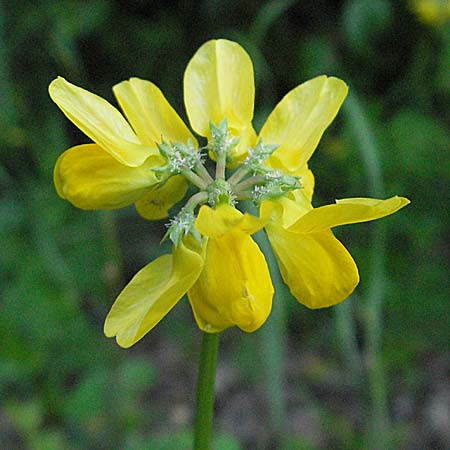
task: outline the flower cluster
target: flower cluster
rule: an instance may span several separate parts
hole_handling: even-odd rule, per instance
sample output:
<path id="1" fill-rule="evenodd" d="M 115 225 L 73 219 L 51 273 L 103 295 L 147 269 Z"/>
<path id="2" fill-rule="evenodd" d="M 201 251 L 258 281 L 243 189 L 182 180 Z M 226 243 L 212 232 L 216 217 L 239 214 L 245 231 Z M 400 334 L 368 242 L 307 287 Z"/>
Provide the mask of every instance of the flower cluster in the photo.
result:
<path id="1" fill-rule="evenodd" d="M 258 135 L 252 125 L 254 102 L 253 68 L 249 56 L 237 43 L 222 39 L 206 42 L 196 53 L 187 66 L 184 78 L 184 100 L 190 124 L 195 133 L 207 139 L 206 148 L 200 148 L 195 137 L 153 83 L 135 78 L 120 83 L 112 89 L 127 119 L 109 103 L 59 77 L 50 84 L 50 95 L 66 116 L 94 142 L 70 148 L 59 157 L 54 170 L 54 181 L 57 193 L 77 207 L 84 209 L 111 209 L 124 207 L 134 203 L 139 214 L 146 219 L 155 220 L 167 217 L 171 208 L 185 198 L 189 184 L 197 189 L 170 222 L 166 237 L 173 242 L 173 251 L 156 259 L 139 271 L 118 296 L 105 321 L 105 335 L 115 336 L 119 345 L 126 347 L 133 345 L 155 326 L 187 292 L 197 325 L 204 331 L 215 333 L 236 325 L 247 333 L 258 329 L 269 316 L 274 291 L 265 257 L 250 235 L 262 229 L 266 232 L 278 262 L 283 279 L 296 299 L 309 308 L 323 308 L 342 302 L 354 289 L 359 281 L 358 270 L 351 256 L 330 230 L 335 226 L 378 219 L 393 213 L 409 203 L 406 198 L 396 197 L 385 200 L 358 198 L 339 200 L 335 204 L 314 208 L 311 203 L 314 186 L 314 177 L 307 164 L 323 133 L 335 117 L 347 94 L 347 85 L 335 77 L 319 76 L 296 87 L 281 100 L 269 116 Z M 259 217 L 239 211 L 240 200 L 252 200 L 259 209 Z M 206 155 L 215 163 L 215 173 L 209 173 L 204 163 Z"/>

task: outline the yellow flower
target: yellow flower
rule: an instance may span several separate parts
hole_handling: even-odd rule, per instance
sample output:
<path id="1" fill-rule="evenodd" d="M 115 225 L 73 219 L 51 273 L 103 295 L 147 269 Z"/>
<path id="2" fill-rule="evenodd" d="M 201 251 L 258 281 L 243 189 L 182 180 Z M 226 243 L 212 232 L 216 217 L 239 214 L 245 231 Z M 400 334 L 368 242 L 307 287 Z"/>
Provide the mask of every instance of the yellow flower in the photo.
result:
<path id="1" fill-rule="evenodd" d="M 198 189 L 172 220 L 166 236 L 174 243 L 172 254 L 161 256 L 139 271 L 118 297 L 105 321 L 105 335 L 115 337 L 120 346 L 129 347 L 151 330 L 187 292 L 198 328 L 214 334 L 234 325 L 248 332 L 255 331 L 266 321 L 271 309 L 273 289 L 265 257 L 250 235 L 264 227 L 277 259 L 283 279 L 299 302 L 311 308 L 327 307 L 342 301 L 353 291 L 359 280 L 356 264 L 345 248 L 334 236 L 331 230 L 335 226 L 378 219 L 393 213 L 410 202 L 398 196 L 387 200 L 359 198 L 340 200 L 335 204 L 314 209 L 311 203 L 314 187 L 314 177 L 307 164 L 325 130 L 335 117 L 347 94 L 347 85 L 337 78 L 321 76 L 301 84 L 286 95 L 275 108 L 257 136 L 252 125 L 254 102 L 253 68 L 249 56 L 237 43 L 221 39 L 207 42 L 196 53 L 187 66 L 184 78 L 184 97 L 187 114 L 193 130 L 209 142 L 205 148 L 216 163 L 215 174 L 208 174 L 195 139 L 157 87 L 149 82 L 134 78 L 116 85 L 113 90 L 128 120 L 104 100 L 59 78 L 50 84 L 50 94 L 61 109 L 94 143 L 77 146 L 66 151 L 56 162 L 54 180 L 58 194 L 82 209 L 117 208 L 134 203 L 139 213 L 148 220 L 167 217 L 170 208 L 184 198 L 189 182 Z M 253 200 L 260 208 L 258 217 L 240 212 L 237 207 L 240 200 Z"/>
<path id="2" fill-rule="evenodd" d="M 215 210 L 205 205 L 201 207 L 195 226 L 201 234 L 208 237 L 205 253 L 205 266 L 198 280 L 187 293 L 198 325 L 203 331 L 218 332 L 235 325 L 247 332 L 254 331 L 264 323 L 270 312 L 272 303 L 273 289 L 267 265 L 263 254 L 250 235 L 264 226 L 267 221 L 257 219 L 249 215 L 244 215 L 229 205 L 221 204 Z"/>
<path id="3" fill-rule="evenodd" d="M 112 89 L 129 122 L 107 101 L 58 77 L 49 86 L 50 96 L 68 118 L 95 143 L 76 146 L 69 149 L 60 156 L 55 166 L 54 181 L 57 192 L 60 196 L 81 209 L 108 209 L 121 208 L 137 201 L 140 214 L 149 219 L 158 219 L 166 216 L 165 211 L 184 196 L 187 186 L 186 180 L 180 177 L 169 186 L 170 197 L 165 194 L 165 185 L 161 183 L 156 173 L 151 170 L 164 163 L 156 144 L 163 138 L 170 141 L 183 142 L 190 139 L 195 143 L 195 138 L 156 86 L 150 82 L 134 78 L 120 83 Z M 155 198 L 154 189 L 163 194 Z"/>
<path id="4" fill-rule="evenodd" d="M 339 200 L 335 204 L 314 208 L 302 192 L 296 192 L 295 198 L 283 198 L 277 202 L 277 212 L 266 227 L 267 233 L 278 262 L 283 279 L 289 287 L 292 294 L 301 304 L 313 309 L 332 306 L 344 300 L 352 293 L 359 281 L 357 266 L 349 253 L 330 230 L 336 226 L 373 220 L 392 214 L 410 202 L 398 196 L 385 200 L 379 200 L 367 198 L 354 198 Z"/>
<path id="5" fill-rule="evenodd" d="M 411 8 L 422 22 L 432 25 L 440 25 L 445 23 L 449 21 L 450 17 L 450 0 L 410 0 Z"/>
<path id="6" fill-rule="evenodd" d="M 336 204 L 312 210 L 311 200 L 314 186 L 314 177 L 307 164 L 325 130 L 335 117 L 347 94 L 347 85 L 342 81 L 333 77 L 319 76 L 296 87 L 283 98 L 269 116 L 256 139 L 251 123 L 254 99 L 253 72 L 249 58 L 241 48 L 227 41 L 220 40 L 207 42 L 199 50 L 187 67 L 185 77 L 185 96 L 189 118 L 195 131 L 202 136 L 208 137 L 208 120 L 218 122 L 225 116 L 229 122 L 230 134 L 241 138 L 244 143 L 243 147 L 253 146 L 258 139 L 279 146 L 266 160 L 267 166 L 302 177 L 303 188 L 277 200 L 282 209 L 272 219 L 266 230 L 280 267 L 283 278 L 298 301 L 311 308 L 320 308 L 333 305 L 345 299 L 355 288 L 359 280 L 356 264 L 345 248 L 334 236 L 330 230 L 334 226 L 377 219 L 393 213 L 410 202 L 406 199 L 397 196 L 385 201 L 361 198 L 341 200 Z M 232 155 L 239 158 L 243 150 L 239 150 Z M 234 70 L 236 64 L 241 64 L 240 71 Z"/>
<path id="7" fill-rule="evenodd" d="M 202 248 L 193 238 L 189 237 L 180 243 L 171 255 L 163 255 L 152 262 L 139 271 L 122 291 L 112 307 L 105 321 L 104 331 L 106 336 L 111 337 L 116 336 L 117 343 L 121 346 L 127 348 L 139 340 L 161 320 L 185 294 L 188 288 L 192 286 L 201 273 L 203 266 Z"/>

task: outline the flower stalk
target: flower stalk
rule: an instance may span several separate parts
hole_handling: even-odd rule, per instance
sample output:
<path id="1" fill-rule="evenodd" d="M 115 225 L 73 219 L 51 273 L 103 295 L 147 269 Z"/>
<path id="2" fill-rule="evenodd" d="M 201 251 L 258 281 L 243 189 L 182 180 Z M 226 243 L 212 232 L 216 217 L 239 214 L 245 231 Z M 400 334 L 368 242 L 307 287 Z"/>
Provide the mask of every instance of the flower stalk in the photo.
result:
<path id="1" fill-rule="evenodd" d="M 216 175 L 216 180 L 219 179 L 225 179 L 226 159 L 226 154 L 225 152 L 221 152 L 218 157 L 216 165 L 216 172 L 215 177 Z"/>
<path id="2" fill-rule="evenodd" d="M 209 184 L 213 182 L 214 181 L 213 179 L 201 161 L 201 159 L 195 166 L 194 170 L 199 176 Z"/>
<path id="3" fill-rule="evenodd" d="M 183 176 L 194 185 L 198 187 L 199 189 L 204 190 L 208 187 L 208 181 L 198 175 L 192 171 L 190 170 L 184 170 L 182 173 Z"/>
<path id="4" fill-rule="evenodd" d="M 208 198 L 208 193 L 205 191 L 200 191 L 192 196 L 186 203 L 184 207 L 185 210 L 193 212 L 196 208 L 199 205 L 207 202 Z"/>
<path id="5" fill-rule="evenodd" d="M 217 357 L 219 345 L 219 333 L 209 333 L 203 332 L 200 356 L 197 386 L 196 403 L 194 430 L 194 450 L 205 450 L 211 448 L 212 429 L 214 402 L 214 382 L 215 378 Z"/>

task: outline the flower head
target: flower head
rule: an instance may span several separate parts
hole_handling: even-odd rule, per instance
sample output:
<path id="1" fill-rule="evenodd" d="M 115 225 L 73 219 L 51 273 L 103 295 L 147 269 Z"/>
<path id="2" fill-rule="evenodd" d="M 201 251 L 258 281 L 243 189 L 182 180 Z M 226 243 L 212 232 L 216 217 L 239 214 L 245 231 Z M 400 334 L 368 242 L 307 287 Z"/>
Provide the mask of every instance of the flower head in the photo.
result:
<path id="1" fill-rule="evenodd" d="M 105 335 L 115 337 L 120 346 L 129 347 L 151 330 L 187 292 L 198 327 L 207 332 L 218 332 L 235 325 L 248 333 L 257 329 L 266 321 L 271 309 L 273 289 L 265 257 L 250 235 L 264 228 L 277 258 L 282 276 L 296 300 L 311 308 L 322 308 L 341 302 L 353 291 L 359 280 L 356 264 L 345 248 L 334 236 L 331 230 L 335 226 L 378 219 L 393 213 L 410 202 L 405 198 L 395 197 L 385 200 L 358 198 L 339 200 L 336 204 L 313 208 L 311 203 L 314 187 L 314 177 L 307 164 L 325 130 L 335 117 L 347 94 L 347 85 L 337 78 L 320 76 L 302 84 L 291 91 L 278 103 L 257 135 L 252 125 L 254 101 L 253 67 L 249 56 L 237 43 L 221 39 L 207 42 L 198 50 L 187 66 L 184 78 L 184 99 L 188 117 L 193 130 L 207 140 L 206 152 L 216 165 L 215 174 L 209 174 L 204 165 L 204 155 L 195 138 L 156 86 L 150 82 L 134 78 L 115 85 L 113 91 L 126 117 L 104 100 L 59 78 L 50 83 L 50 95 L 68 118 L 95 142 L 70 148 L 60 156 L 55 166 L 54 181 L 58 194 L 81 209 L 114 209 L 134 203 L 139 214 L 150 221 L 167 217 L 171 207 L 184 199 L 189 183 L 198 189 L 170 222 L 166 237 L 173 242 L 173 252 L 158 258 L 139 271 L 117 298 L 105 321 Z M 259 217 L 240 212 L 240 200 L 252 200 L 259 208 Z"/>

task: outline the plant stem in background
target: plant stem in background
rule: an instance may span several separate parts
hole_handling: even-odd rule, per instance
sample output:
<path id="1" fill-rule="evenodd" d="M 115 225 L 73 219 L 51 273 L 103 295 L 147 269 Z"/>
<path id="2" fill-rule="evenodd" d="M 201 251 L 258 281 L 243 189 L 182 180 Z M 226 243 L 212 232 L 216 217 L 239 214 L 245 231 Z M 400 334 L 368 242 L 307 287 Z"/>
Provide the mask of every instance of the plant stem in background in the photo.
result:
<path id="1" fill-rule="evenodd" d="M 285 308 L 284 301 L 287 293 L 287 289 L 282 280 L 279 272 L 277 263 L 266 234 L 262 230 L 254 235 L 254 238 L 264 254 L 267 262 L 275 290 L 271 313 L 267 321 L 259 334 L 261 351 L 264 356 L 263 360 L 264 374 L 264 386 L 269 408 L 269 417 L 272 435 L 276 445 L 279 446 L 283 443 L 283 439 L 286 435 L 285 431 L 286 417 L 286 403 L 284 389 L 284 380 L 287 343 L 286 329 L 287 329 Z"/>
<path id="2" fill-rule="evenodd" d="M 363 302 L 363 322 L 367 346 L 367 366 L 372 412 L 372 422 L 371 433 L 369 437 L 370 448 L 388 448 L 389 424 L 386 382 L 382 356 L 382 320 L 383 300 L 386 282 L 385 277 L 385 229 L 383 224 L 372 224 L 372 248 L 370 276 L 366 297 Z M 367 177 L 369 194 L 376 198 L 384 198 L 384 186 L 378 150 L 365 109 L 356 94 L 352 92 L 342 107 L 349 127 L 360 154 Z"/>
<path id="3" fill-rule="evenodd" d="M 18 113 L 15 98 L 15 87 L 10 73 L 8 69 L 12 67 L 10 60 L 10 55 L 11 51 L 8 46 L 4 45 L 6 36 L 5 23 L 5 15 L 2 4 L 0 4 L 0 60 L 3 62 L 0 65 L 0 97 L 2 100 L 2 106 L 0 109 L 0 130 L 2 130 L 2 135 L 0 138 L 3 140 L 7 138 L 18 124 Z"/>
<path id="4" fill-rule="evenodd" d="M 252 236 L 265 256 L 273 283 L 275 292 L 270 316 L 258 334 L 261 352 L 264 356 L 262 360 L 265 392 L 269 410 L 270 432 L 277 445 L 281 444 L 285 435 L 286 413 L 286 403 L 284 389 L 284 371 L 286 358 L 287 340 L 286 333 L 287 327 L 284 300 L 289 295 L 280 274 L 277 262 L 265 231 L 260 231 Z M 256 216 L 258 211 L 251 202 L 243 202 L 244 210 Z"/>
<path id="5" fill-rule="evenodd" d="M 219 333 L 207 333 L 203 332 L 200 356 L 197 387 L 196 404 L 194 431 L 194 450 L 207 450 L 211 448 L 213 414 L 214 400 L 214 384 L 215 378 L 217 357 L 219 345 Z"/>
<path id="6" fill-rule="evenodd" d="M 297 1 L 295 0 L 273 0 L 264 4 L 260 9 L 249 31 L 249 35 L 254 46 L 260 48 L 262 45 L 263 40 L 269 29 L 276 20 L 291 6 Z"/>
<path id="7" fill-rule="evenodd" d="M 101 212 L 100 219 L 100 225 L 104 239 L 106 261 L 104 270 L 105 280 L 109 291 L 114 297 L 119 291 L 119 289 L 122 284 L 123 264 L 119 238 L 115 214 L 111 211 L 106 210 Z"/>
<path id="8" fill-rule="evenodd" d="M 354 387 L 361 387 L 362 373 L 362 364 L 356 336 L 356 330 L 354 314 L 354 303 L 355 297 L 353 294 L 349 299 L 334 307 L 335 322 L 337 334 L 342 349 L 343 355 L 347 368 L 351 382 Z"/>

